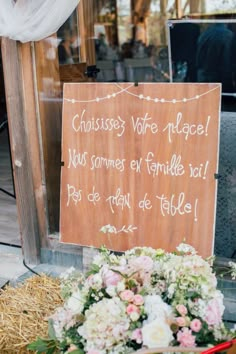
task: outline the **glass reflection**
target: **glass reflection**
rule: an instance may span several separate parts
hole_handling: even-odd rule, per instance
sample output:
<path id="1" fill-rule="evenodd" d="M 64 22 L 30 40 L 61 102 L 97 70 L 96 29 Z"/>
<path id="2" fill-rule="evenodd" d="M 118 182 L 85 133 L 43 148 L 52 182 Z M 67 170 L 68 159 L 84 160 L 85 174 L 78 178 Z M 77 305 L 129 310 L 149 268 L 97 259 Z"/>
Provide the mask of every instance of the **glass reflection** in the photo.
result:
<path id="1" fill-rule="evenodd" d="M 173 21 L 169 21 L 170 62 L 171 70 L 171 80 L 175 82 L 218 82 L 222 84 L 222 88 L 223 96 L 233 96 L 236 92 L 236 85 L 235 76 L 236 68 L 234 59 L 236 52 L 236 21 L 232 20 L 217 20 L 211 21 L 203 20 L 195 21 L 190 22 Z"/>

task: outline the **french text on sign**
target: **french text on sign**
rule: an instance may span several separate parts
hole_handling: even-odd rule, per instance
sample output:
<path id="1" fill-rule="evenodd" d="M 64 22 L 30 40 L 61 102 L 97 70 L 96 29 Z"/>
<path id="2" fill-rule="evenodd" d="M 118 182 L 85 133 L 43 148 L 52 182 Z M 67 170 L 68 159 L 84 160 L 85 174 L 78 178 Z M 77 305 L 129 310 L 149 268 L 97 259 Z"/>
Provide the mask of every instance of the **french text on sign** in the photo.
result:
<path id="1" fill-rule="evenodd" d="M 80 166 L 85 167 L 87 162 L 87 154 L 89 153 L 85 152 L 81 153 L 76 151 L 76 149 L 70 149 L 69 147 L 68 151 L 69 155 L 69 160 L 67 168 L 71 168 L 72 167 L 77 168 L 77 166 Z"/>
<path id="2" fill-rule="evenodd" d="M 120 137 L 124 134 L 125 130 L 125 123 L 126 123 L 118 114 L 116 118 L 112 117 L 91 117 L 87 116 L 87 112 L 84 108 L 82 112 L 83 113 L 74 115 L 72 119 L 72 128 L 76 133 L 80 132 L 81 133 L 89 133 L 93 131 L 95 132 L 102 131 L 107 132 L 111 131 L 115 131 L 117 132 L 116 136 Z"/>
<path id="3" fill-rule="evenodd" d="M 159 175 L 160 174 L 174 176 L 182 176 L 185 172 L 184 167 L 181 163 L 181 155 L 179 155 L 173 154 L 170 160 L 165 162 L 154 161 L 154 157 L 155 157 L 153 152 L 148 152 L 148 153 L 145 159 L 148 174 L 153 176 L 154 177 Z"/>
<path id="4" fill-rule="evenodd" d="M 153 207 L 152 206 L 151 200 L 150 200 L 147 198 L 148 194 L 146 193 L 145 192 L 144 199 L 139 202 L 139 208 L 143 210 L 143 211 L 148 210 L 149 210 Z"/>
<path id="5" fill-rule="evenodd" d="M 109 196 L 106 200 L 109 204 L 111 212 L 114 214 L 114 206 L 121 208 L 122 211 L 125 207 L 126 207 L 130 209 L 131 208 L 130 201 L 131 198 L 130 193 L 124 194 L 121 193 L 121 189 L 119 187 L 116 191 L 115 195 L 113 195 Z"/>
<path id="6" fill-rule="evenodd" d="M 82 190 L 77 190 L 73 185 L 67 184 L 67 207 L 69 206 L 71 201 L 75 204 L 75 205 L 82 200 Z"/>
<path id="7" fill-rule="evenodd" d="M 131 160 L 130 162 L 130 166 L 131 170 L 133 170 L 138 173 L 141 173 L 141 167 L 142 161 L 142 157 L 136 160 Z"/>
<path id="8" fill-rule="evenodd" d="M 189 164 L 190 174 L 190 178 L 201 178 L 205 180 L 206 178 L 209 162 L 210 161 L 206 161 L 203 165 L 203 163 L 199 163 L 201 164 L 197 166 L 193 166 L 192 164 Z"/>
<path id="9" fill-rule="evenodd" d="M 179 215 L 183 215 L 188 214 L 193 212 L 193 208 L 191 203 L 185 201 L 186 197 L 184 192 L 182 192 L 178 195 L 172 194 L 169 198 L 163 194 L 160 196 L 157 195 L 156 198 L 160 200 L 160 206 L 161 214 L 164 216 L 168 215 L 172 216 Z"/>
<path id="10" fill-rule="evenodd" d="M 138 134 L 139 135 L 145 135 L 149 130 L 152 134 L 156 134 L 158 131 L 158 127 L 157 123 L 153 122 L 151 122 L 152 118 L 148 116 L 148 113 L 146 113 L 144 117 L 137 117 L 136 120 L 133 116 L 131 117 L 132 125 L 134 132 Z"/>
<path id="11" fill-rule="evenodd" d="M 93 186 L 92 192 L 89 194 L 88 194 L 87 198 L 89 202 L 91 202 L 95 205 L 99 202 L 101 198 L 99 193 L 95 191 L 95 186 Z"/>
<path id="12" fill-rule="evenodd" d="M 211 117 L 212 116 L 208 115 L 205 126 L 202 124 L 191 124 L 187 122 L 182 122 L 183 115 L 182 112 L 178 112 L 176 118 L 176 122 L 174 123 L 170 122 L 163 128 L 163 132 L 167 131 L 168 135 L 168 139 L 169 143 L 172 143 L 172 139 L 174 134 L 180 135 L 184 135 L 184 139 L 187 141 L 191 135 L 192 136 L 196 135 L 199 136 L 203 135 L 207 136 L 208 134 L 208 129 Z"/>

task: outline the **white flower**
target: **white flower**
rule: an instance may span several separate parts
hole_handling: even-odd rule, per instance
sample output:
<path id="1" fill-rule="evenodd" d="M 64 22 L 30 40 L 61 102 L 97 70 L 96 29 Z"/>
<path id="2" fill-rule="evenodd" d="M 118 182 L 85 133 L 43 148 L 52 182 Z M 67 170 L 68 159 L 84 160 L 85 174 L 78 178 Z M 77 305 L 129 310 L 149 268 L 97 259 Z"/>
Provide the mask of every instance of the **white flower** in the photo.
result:
<path id="1" fill-rule="evenodd" d="M 175 292 L 177 285 L 178 284 L 171 284 L 168 288 L 168 298 L 172 298 Z"/>
<path id="2" fill-rule="evenodd" d="M 64 279 L 64 280 L 68 279 L 71 274 L 75 271 L 75 268 L 74 267 L 70 267 L 70 268 L 65 271 L 66 272 L 61 273 L 59 277 L 61 278 L 59 279 Z"/>
<path id="3" fill-rule="evenodd" d="M 141 315 L 137 312 L 133 312 L 129 315 L 130 317 L 130 319 L 134 322 L 138 320 L 140 316 Z"/>
<path id="4" fill-rule="evenodd" d="M 147 324 L 142 328 L 143 344 L 149 348 L 161 347 L 165 347 L 169 346 L 169 345 L 173 339 L 172 331 L 171 330 L 169 326 L 164 320 L 160 319 L 156 319 L 156 320 L 151 322 Z"/>
<path id="5" fill-rule="evenodd" d="M 106 288 L 106 292 L 109 296 L 113 297 L 117 295 L 116 288 L 116 287 L 111 285 Z"/>
<path id="6" fill-rule="evenodd" d="M 236 278 L 236 263 L 231 261 L 231 262 L 228 263 L 230 268 L 231 268 L 230 271 L 232 279 L 235 280 Z"/>
<path id="7" fill-rule="evenodd" d="M 85 321 L 82 326 L 78 327 L 78 332 L 86 341 L 85 350 L 95 348 L 99 350 L 109 350 L 113 348 L 116 344 L 122 343 L 128 338 L 129 334 L 128 329 L 129 329 L 130 321 L 126 313 L 126 305 L 117 297 L 113 297 L 115 298 L 109 299 L 105 298 L 94 304 L 85 312 Z"/>
<path id="8" fill-rule="evenodd" d="M 92 275 L 91 275 L 87 278 L 85 286 L 87 285 L 89 287 L 95 290 L 100 290 L 102 287 L 103 282 L 101 274 L 97 273 Z"/>
<path id="9" fill-rule="evenodd" d="M 74 325 L 76 322 L 74 318 L 73 317 L 74 313 L 70 310 L 66 310 L 65 308 L 61 307 L 59 307 L 54 314 L 49 317 L 50 320 L 52 320 L 52 325 L 56 336 L 59 340 L 63 340 L 63 335 L 64 329 L 68 329 L 69 327 Z"/>
<path id="10" fill-rule="evenodd" d="M 149 295 L 145 297 L 144 308 L 146 313 L 148 317 L 146 321 L 146 323 L 148 323 L 152 322 L 157 319 L 160 319 L 166 321 L 170 320 L 172 317 L 172 307 L 165 303 L 159 295 Z"/>
<path id="11" fill-rule="evenodd" d="M 118 281 L 117 287 L 117 291 L 120 292 L 124 291 L 125 289 L 125 285 L 124 281 L 120 281 L 119 283 Z"/>
<path id="12" fill-rule="evenodd" d="M 93 262 L 91 262 L 95 265 L 96 265 L 100 267 L 103 265 L 104 265 L 105 261 L 104 256 L 103 254 L 99 254 L 97 255 L 93 258 Z"/>
<path id="13" fill-rule="evenodd" d="M 81 313 L 83 309 L 85 302 L 85 297 L 79 289 L 78 290 L 72 293 L 71 297 L 67 300 L 66 307 L 68 309 L 72 311 L 74 312 L 72 313 Z"/>
<path id="14" fill-rule="evenodd" d="M 182 253 L 186 253 L 194 255 L 197 253 L 194 247 L 191 246 L 185 243 L 180 243 L 179 246 L 176 247 L 177 250 Z"/>

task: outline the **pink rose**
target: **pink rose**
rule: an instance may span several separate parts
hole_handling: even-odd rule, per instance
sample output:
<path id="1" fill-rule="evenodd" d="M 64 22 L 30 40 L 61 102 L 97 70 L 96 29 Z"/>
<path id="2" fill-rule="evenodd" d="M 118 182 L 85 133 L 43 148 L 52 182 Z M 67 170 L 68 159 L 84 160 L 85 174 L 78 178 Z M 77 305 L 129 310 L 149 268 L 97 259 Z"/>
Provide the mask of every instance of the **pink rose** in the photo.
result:
<path id="1" fill-rule="evenodd" d="M 176 324 L 177 322 L 178 326 L 183 327 L 186 325 L 186 319 L 183 317 L 177 317 L 176 320 Z"/>
<path id="2" fill-rule="evenodd" d="M 195 332 L 199 332 L 201 330 L 202 326 L 201 321 L 199 319 L 195 319 L 191 321 L 190 328 Z"/>
<path id="3" fill-rule="evenodd" d="M 192 335 L 192 331 L 186 327 L 183 327 L 177 334 L 177 339 L 181 346 L 186 347 L 192 347 L 196 346 L 195 340 L 195 336 Z"/>
<path id="4" fill-rule="evenodd" d="M 207 307 L 205 314 L 205 321 L 206 321 L 208 325 L 215 325 L 219 324 L 222 320 L 223 313 L 224 311 L 224 304 L 223 306 L 222 298 L 215 298 L 211 300 L 210 300 Z"/>
<path id="5" fill-rule="evenodd" d="M 125 290 L 120 293 L 120 298 L 124 301 L 132 302 L 134 298 L 134 293 L 130 290 Z"/>
<path id="6" fill-rule="evenodd" d="M 103 274 L 103 280 L 106 287 L 111 286 L 116 286 L 122 279 L 121 275 L 112 271 L 113 270 L 106 270 Z"/>
<path id="7" fill-rule="evenodd" d="M 131 339 L 135 341 L 137 342 L 135 343 L 141 344 L 142 342 L 142 332 L 140 328 L 135 329 L 132 333 L 131 338 Z"/>
<path id="8" fill-rule="evenodd" d="M 130 314 L 134 312 L 137 313 L 139 313 L 139 309 L 136 305 L 132 304 L 129 304 L 126 309 L 127 314 Z"/>
<path id="9" fill-rule="evenodd" d="M 138 306 L 139 306 L 143 305 L 144 301 L 143 296 L 138 294 L 136 294 L 135 296 L 134 294 L 133 303 Z"/>
<path id="10" fill-rule="evenodd" d="M 176 310 L 180 313 L 179 314 L 183 316 L 187 314 L 187 309 L 184 305 L 180 304 L 176 306 Z"/>

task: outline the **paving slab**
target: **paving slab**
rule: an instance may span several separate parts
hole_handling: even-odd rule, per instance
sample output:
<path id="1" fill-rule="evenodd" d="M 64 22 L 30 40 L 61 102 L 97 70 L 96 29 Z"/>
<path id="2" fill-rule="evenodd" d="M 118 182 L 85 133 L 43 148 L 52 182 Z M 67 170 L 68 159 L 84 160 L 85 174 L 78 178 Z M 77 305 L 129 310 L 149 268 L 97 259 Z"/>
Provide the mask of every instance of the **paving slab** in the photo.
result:
<path id="1" fill-rule="evenodd" d="M 4 280 L 8 281 L 14 279 L 16 279 L 22 275 L 26 272 L 27 272 L 27 268 L 24 266 L 23 261 L 22 251 L 21 248 L 19 248 L 7 246 L 0 245 L 0 277 L 4 283 Z"/>

